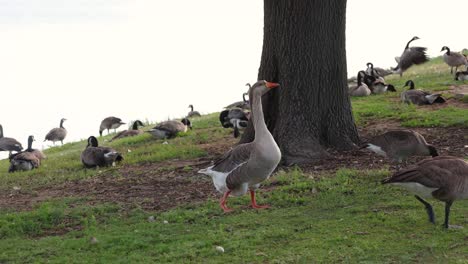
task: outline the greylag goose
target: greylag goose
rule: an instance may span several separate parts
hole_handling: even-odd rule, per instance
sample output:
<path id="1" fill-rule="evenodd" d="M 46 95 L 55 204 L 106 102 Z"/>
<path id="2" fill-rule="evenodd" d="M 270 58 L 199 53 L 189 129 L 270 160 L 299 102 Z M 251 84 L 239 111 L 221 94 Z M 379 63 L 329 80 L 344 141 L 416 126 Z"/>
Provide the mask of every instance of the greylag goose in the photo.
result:
<path id="1" fill-rule="evenodd" d="M 115 133 L 117 128 L 118 128 L 122 125 L 125 124 L 121 119 L 113 116 L 111 116 L 102 120 L 101 124 L 100 125 L 99 132 L 100 136 L 102 136 L 102 132 L 107 129 L 109 135 L 109 131 L 110 129 L 114 129 L 114 133 Z"/>
<path id="2" fill-rule="evenodd" d="M 189 107 L 191 110 L 187 115 L 187 117 L 200 117 L 201 115 L 198 111 L 194 111 L 194 108 L 192 104 L 190 104 Z"/>
<path id="3" fill-rule="evenodd" d="M 415 36 L 409 41 L 405 47 L 404 51 L 398 60 L 398 65 L 393 70 L 394 73 L 396 73 L 400 74 L 400 78 L 403 74 L 403 72 L 410 68 L 411 66 L 417 64 L 415 65 L 421 64 L 428 61 L 428 57 L 426 53 L 427 48 L 423 47 L 409 47 L 410 43 L 415 40 L 419 40 L 419 37 Z"/>
<path id="4" fill-rule="evenodd" d="M 446 50 L 446 52 L 443 56 L 444 61 L 447 65 L 451 67 L 451 72 L 449 73 L 453 74 L 453 67 L 455 67 L 455 71 L 457 71 L 459 66 L 462 66 L 467 64 L 467 60 L 465 56 L 457 52 L 454 52 L 450 50 L 447 46 L 443 46 L 445 47 L 442 47 L 441 52 L 445 50 Z"/>
<path id="5" fill-rule="evenodd" d="M 88 143 L 85 149 L 81 154 L 81 159 L 84 166 L 88 168 L 108 166 L 113 165 L 117 162 L 124 160 L 121 154 L 115 150 L 111 148 L 107 147 L 102 147 L 98 146 L 98 140 L 93 136 L 88 137 Z"/>
<path id="6" fill-rule="evenodd" d="M 136 120 L 133 124 L 131 130 L 125 130 L 118 133 L 113 137 L 110 141 L 121 138 L 130 137 L 142 134 L 143 132 L 143 131 L 138 129 L 139 126 L 144 126 L 144 125 L 140 120 Z"/>
<path id="7" fill-rule="evenodd" d="M 360 97 L 364 96 L 368 96 L 371 94 L 371 90 L 369 88 L 366 83 L 363 83 L 363 77 L 367 76 L 366 75 L 364 71 L 359 71 L 357 77 L 357 85 L 353 86 L 349 88 L 349 94 L 352 96 L 360 96 Z"/>
<path id="8" fill-rule="evenodd" d="M 234 137 L 237 138 L 240 134 L 239 129 L 244 128 L 247 126 L 248 122 L 248 118 L 245 112 L 240 108 L 230 108 L 232 109 L 225 110 L 220 113 L 220 117 L 219 118 L 222 125 L 225 128 L 233 127 L 234 129 Z"/>
<path id="9" fill-rule="evenodd" d="M 174 120 L 170 120 L 168 121 L 164 121 L 160 123 L 153 128 L 148 131 L 149 133 L 158 139 L 162 139 L 171 138 L 175 137 L 179 132 L 187 132 L 187 125 L 186 125 L 180 121 Z"/>
<path id="10" fill-rule="evenodd" d="M 424 105 L 436 103 L 446 103 L 445 99 L 441 97 L 441 94 L 431 94 L 428 92 L 418 89 L 416 91 L 414 82 L 412 80 L 408 80 L 403 87 L 410 86 L 409 90 L 405 91 L 401 93 L 401 100 L 406 103 L 410 103 L 418 105 Z"/>
<path id="11" fill-rule="evenodd" d="M 20 142 L 19 142 L 15 139 L 14 138 L 4 137 L 3 132 L 3 128 L 1 124 L 0 127 L 0 151 L 8 151 L 11 156 L 12 151 L 20 152 L 23 148 Z"/>
<path id="12" fill-rule="evenodd" d="M 445 202 L 445 218 L 443 226 L 449 228 L 449 215 L 451 206 L 456 199 L 468 199 L 468 164 L 462 159 L 449 156 L 440 156 L 426 159 L 406 169 L 397 172 L 389 178 L 382 181 L 383 184 L 392 184 L 401 186 L 407 189 L 411 192 L 415 194 L 415 198 L 424 205 L 431 223 L 435 224 L 435 218 L 432 206 L 422 198 L 433 198 Z"/>
<path id="13" fill-rule="evenodd" d="M 399 162 L 415 155 L 426 156 L 430 155 L 434 157 L 439 155 L 435 147 L 427 143 L 424 137 L 420 134 L 414 131 L 408 130 L 396 130 L 394 131 L 389 131 L 381 135 L 372 138 L 368 143 L 364 144 L 362 148 L 366 148 L 381 156 L 386 157 Z"/>
<path id="14" fill-rule="evenodd" d="M 239 196 L 245 194 L 249 189 L 251 197 L 251 204 L 253 208 L 259 209 L 269 207 L 257 205 L 255 197 L 255 190 L 259 187 L 260 183 L 268 178 L 280 162 L 281 156 L 280 150 L 273 137 L 269 131 L 265 123 L 262 107 L 261 97 L 271 89 L 279 86 L 279 84 L 262 80 L 255 83 L 249 90 L 249 97 L 251 100 L 253 124 L 255 131 L 255 136 L 254 141 L 238 145 L 226 153 L 210 167 L 200 170 L 199 173 L 205 174 L 211 176 L 215 187 L 223 196 L 220 201 L 220 205 L 224 212 L 228 212 L 232 210 L 226 206 L 226 201 L 229 195 Z"/>
<path id="15" fill-rule="evenodd" d="M 28 136 L 28 147 L 25 151 L 14 154 L 9 156 L 10 163 L 9 172 L 24 171 L 31 170 L 40 166 L 40 161 L 46 157 L 41 151 L 32 148 L 32 144 L 34 140 L 34 136 Z"/>
<path id="16" fill-rule="evenodd" d="M 63 141 L 65 138 L 67 134 L 67 130 L 63 127 L 64 120 L 65 121 L 67 120 L 64 118 L 62 118 L 60 122 L 60 126 L 58 128 L 54 128 L 48 132 L 48 133 L 45 138 L 44 142 L 48 140 L 53 142 L 55 146 L 55 142 L 60 140 L 63 146 Z"/>

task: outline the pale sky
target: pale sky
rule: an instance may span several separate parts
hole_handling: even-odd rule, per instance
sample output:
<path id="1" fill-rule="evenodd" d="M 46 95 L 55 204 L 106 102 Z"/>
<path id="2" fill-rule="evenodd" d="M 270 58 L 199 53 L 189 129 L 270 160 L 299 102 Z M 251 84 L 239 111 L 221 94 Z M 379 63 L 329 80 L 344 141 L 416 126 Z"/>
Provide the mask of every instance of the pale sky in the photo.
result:
<path id="1" fill-rule="evenodd" d="M 4 127 L 5 136 L 14 137 L 26 146 L 27 135 L 36 136 L 35 148 L 50 145 L 42 142 L 45 134 L 59 123 L 61 117 L 67 118 L 65 125 L 69 132 L 66 143 L 97 134 L 100 121 L 107 116 L 113 115 L 128 121 L 137 119 L 154 121 L 186 115 L 189 104 L 194 104 L 196 110 L 205 113 L 220 111 L 224 106 L 241 99 L 241 94 L 246 91 L 245 82 L 255 82 L 260 61 L 263 33 L 263 0 L 224 1 L 220 0 L 175 0 L 169 1 L 146 0 L 0 0 L 0 78 L 1 100 L 0 124 Z M 347 45 L 348 75 L 353 75 L 370 61 L 376 66 L 385 67 L 395 66 L 394 57 L 400 55 L 407 41 L 417 34 L 420 39 L 413 44 L 428 47 L 430 56 L 437 56 L 442 46 L 446 45 L 456 51 L 468 47 L 468 35 L 464 29 L 468 0 L 429 1 L 419 0 L 348 0 L 347 17 Z M 460 10 L 459 18 L 452 13 Z"/>

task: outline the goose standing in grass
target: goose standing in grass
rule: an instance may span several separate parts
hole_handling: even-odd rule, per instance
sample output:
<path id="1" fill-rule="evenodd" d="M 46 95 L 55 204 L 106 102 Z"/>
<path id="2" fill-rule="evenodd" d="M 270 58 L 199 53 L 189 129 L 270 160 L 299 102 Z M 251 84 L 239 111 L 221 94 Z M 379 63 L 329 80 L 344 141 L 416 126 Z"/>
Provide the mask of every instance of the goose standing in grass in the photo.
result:
<path id="1" fill-rule="evenodd" d="M 123 160 L 123 156 L 120 153 L 113 149 L 108 147 L 102 147 L 98 146 L 98 141 L 95 136 L 88 137 L 88 143 L 85 149 L 81 154 L 81 159 L 84 166 L 88 168 L 109 166 L 111 165 L 115 165 L 115 162 L 119 162 Z"/>
<path id="2" fill-rule="evenodd" d="M 462 159 L 449 156 L 440 156 L 426 159 L 406 169 L 397 172 L 389 178 L 382 181 L 383 184 L 392 184 L 401 186 L 407 189 L 411 192 L 415 194 L 415 198 L 424 205 L 431 223 L 435 224 L 435 216 L 432 206 L 422 198 L 433 198 L 445 202 L 445 218 L 443 226 L 449 229 L 449 219 L 450 209 L 454 201 L 460 199 L 468 199 L 468 164 Z"/>
<path id="3" fill-rule="evenodd" d="M 441 94 L 431 94 L 428 92 L 418 89 L 416 91 L 414 82 L 412 80 L 408 80 L 403 87 L 410 86 L 409 90 L 405 91 L 401 93 L 401 100 L 406 103 L 410 103 L 418 105 L 424 105 L 436 103 L 446 103 L 445 99 L 441 97 Z"/>
<path id="4" fill-rule="evenodd" d="M 144 126 L 144 125 L 140 120 L 136 120 L 133 124 L 131 130 L 125 130 L 118 133 L 113 137 L 110 141 L 117 139 L 139 135 L 143 133 L 143 131 L 138 129 L 139 126 Z"/>
<path id="5" fill-rule="evenodd" d="M 0 127 L 0 151 L 8 151 L 11 156 L 12 151 L 18 152 L 22 150 L 23 148 L 20 142 L 19 142 L 15 139 L 14 138 L 4 137 L 3 132 L 3 128 L 1 124 Z"/>
<path id="6" fill-rule="evenodd" d="M 127 123 L 121 122 L 123 121 L 119 118 L 112 116 L 111 116 L 102 120 L 99 131 L 100 136 L 102 136 L 102 132 L 107 129 L 109 135 L 110 132 L 109 131 L 110 129 L 114 129 L 114 133 L 117 131 L 115 130 L 121 126 L 122 125 Z"/>
<path id="7" fill-rule="evenodd" d="M 191 103 L 189 106 L 189 107 L 191 110 L 187 115 L 187 117 L 200 117 L 201 115 L 198 111 L 194 111 L 194 107 Z"/>
<path id="8" fill-rule="evenodd" d="M 362 148 L 366 148 L 381 156 L 389 158 L 395 161 L 401 162 L 406 159 L 412 156 L 426 156 L 430 155 L 434 157 L 439 155 L 435 147 L 427 143 L 424 137 L 420 134 L 414 131 L 408 130 L 396 130 L 394 131 L 389 131 L 381 135 L 372 138 L 368 143 L 364 144 Z"/>
<path id="9" fill-rule="evenodd" d="M 226 212 L 232 211 L 226 205 L 226 200 L 230 194 L 237 196 L 243 195 L 248 191 L 250 191 L 252 207 L 257 209 L 269 207 L 257 205 L 255 197 L 255 190 L 259 187 L 260 183 L 268 178 L 280 162 L 281 156 L 280 150 L 273 137 L 265 124 L 261 97 L 270 90 L 280 85 L 262 80 L 255 83 L 249 90 L 249 97 L 252 101 L 252 114 L 255 137 L 253 142 L 238 145 L 226 153 L 210 167 L 200 170 L 199 173 L 205 174 L 211 176 L 216 189 L 223 194 L 220 204 L 221 208 Z"/>
<path id="10" fill-rule="evenodd" d="M 180 121 L 174 120 L 170 120 L 168 121 L 164 121 L 158 124 L 153 128 L 148 131 L 149 133 L 158 139 L 162 139 L 171 138 L 175 137 L 179 132 L 187 132 L 187 125 Z"/>
<path id="11" fill-rule="evenodd" d="M 371 94 L 371 90 L 369 88 L 366 83 L 363 83 L 363 79 L 365 75 L 366 75 L 364 71 L 359 71 L 357 75 L 357 85 L 349 88 L 349 94 L 352 96 L 360 96 L 360 97 L 364 96 L 368 96 Z"/>
<path id="12" fill-rule="evenodd" d="M 417 64 L 415 65 L 421 64 L 428 61 L 428 57 L 426 53 L 427 48 L 423 47 L 409 47 L 410 43 L 415 40 L 419 40 L 419 37 L 415 36 L 408 42 L 402 54 L 398 59 L 398 63 L 397 67 L 393 69 L 393 72 L 396 73 L 400 74 L 400 78 L 403 74 L 403 72 L 410 68 L 411 66 Z"/>
<path id="13" fill-rule="evenodd" d="M 14 154 L 9 156 L 10 163 L 9 172 L 24 171 L 31 170 L 40 166 L 40 161 L 46 157 L 41 151 L 32 148 L 33 141 L 35 141 L 33 136 L 28 136 L 28 147 L 25 151 Z"/>
<path id="14" fill-rule="evenodd" d="M 62 118 L 60 122 L 60 126 L 58 128 L 54 128 L 48 132 L 45 138 L 44 142 L 48 140 L 53 142 L 54 146 L 56 141 L 61 141 L 61 142 L 63 146 L 63 141 L 65 138 L 67 134 L 67 130 L 63 127 L 64 120 L 65 121 L 67 120 L 64 118 Z"/>
<path id="15" fill-rule="evenodd" d="M 230 108 L 232 109 L 225 110 L 220 113 L 220 117 L 219 118 L 222 125 L 225 128 L 233 127 L 234 129 L 234 137 L 237 138 L 240 134 L 240 133 L 239 129 L 247 127 L 248 121 L 248 117 L 244 111 L 240 108 Z"/>
<path id="16" fill-rule="evenodd" d="M 466 71 L 464 71 L 456 72 L 455 76 L 455 80 L 458 81 L 463 81 L 468 80 L 468 70 Z"/>
<path id="17" fill-rule="evenodd" d="M 462 66 L 467 64 L 467 60 L 465 56 L 457 52 L 454 52 L 450 50 L 447 46 L 443 46 L 445 47 L 442 47 L 441 52 L 445 50 L 446 50 L 446 52 L 443 56 L 444 61 L 447 65 L 451 67 L 451 72 L 449 73 L 453 74 L 453 67 L 455 67 L 455 71 L 457 71 L 459 66 Z"/>

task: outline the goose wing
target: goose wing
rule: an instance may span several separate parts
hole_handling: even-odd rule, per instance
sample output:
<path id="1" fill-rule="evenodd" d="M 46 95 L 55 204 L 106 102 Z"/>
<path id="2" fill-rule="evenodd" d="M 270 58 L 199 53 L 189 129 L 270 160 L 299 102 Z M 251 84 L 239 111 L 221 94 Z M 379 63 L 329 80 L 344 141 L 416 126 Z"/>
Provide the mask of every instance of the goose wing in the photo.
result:
<path id="1" fill-rule="evenodd" d="M 237 146 L 233 148 L 229 151 L 225 153 L 222 157 L 215 162 L 212 168 L 212 170 L 220 172 L 230 172 L 248 161 L 253 150 L 253 143 L 242 144 Z"/>
<path id="2" fill-rule="evenodd" d="M 31 162 L 31 164 L 34 166 L 32 167 L 38 168 L 40 164 L 40 160 L 31 152 L 21 152 L 13 157 L 12 160 L 21 160 Z"/>
<path id="3" fill-rule="evenodd" d="M 49 131 L 45 138 L 47 140 L 63 140 L 65 137 L 67 133 L 66 129 L 62 128 L 53 128 L 53 129 Z"/>
<path id="4" fill-rule="evenodd" d="M 401 56 L 397 68 L 398 68 L 404 71 L 409 68 L 414 64 L 421 64 L 428 61 L 429 59 L 426 53 L 427 48 L 423 47 L 411 47 L 407 49 L 406 49 Z"/>
<path id="5" fill-rule="evenodd" d="M 5 137 L 1 138 L 0 139 L 0 151 L 21 151 L 23 148 L 20 142 L 19 143 L 16 139 Z"/>

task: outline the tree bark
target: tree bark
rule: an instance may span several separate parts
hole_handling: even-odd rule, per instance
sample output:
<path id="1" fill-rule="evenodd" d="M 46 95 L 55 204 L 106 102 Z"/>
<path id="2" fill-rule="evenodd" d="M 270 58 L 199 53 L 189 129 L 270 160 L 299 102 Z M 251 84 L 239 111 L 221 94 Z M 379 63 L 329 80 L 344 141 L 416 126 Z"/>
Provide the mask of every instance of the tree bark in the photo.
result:
<path id="1" fill-rule="evenodd" d="M 346 0 L 264 0 L 264 33 L 263 48 L 258 79 L 281 83 L 279 88 L 264 95 L 263 102 L 266 123 L 282 151 L 283 161 L 286 165 L 307 163 L 314 159 L 327 157 L 327 149 L 349 150 L 356 147 L 355 143 L 360 142 L 352 114 L 351 106 L 346 79 L 347 78 L 345 40 L 345 22 Z M 239 143 L 251 142 L 255 135 L 253 127 L 250 123 Z"/>

